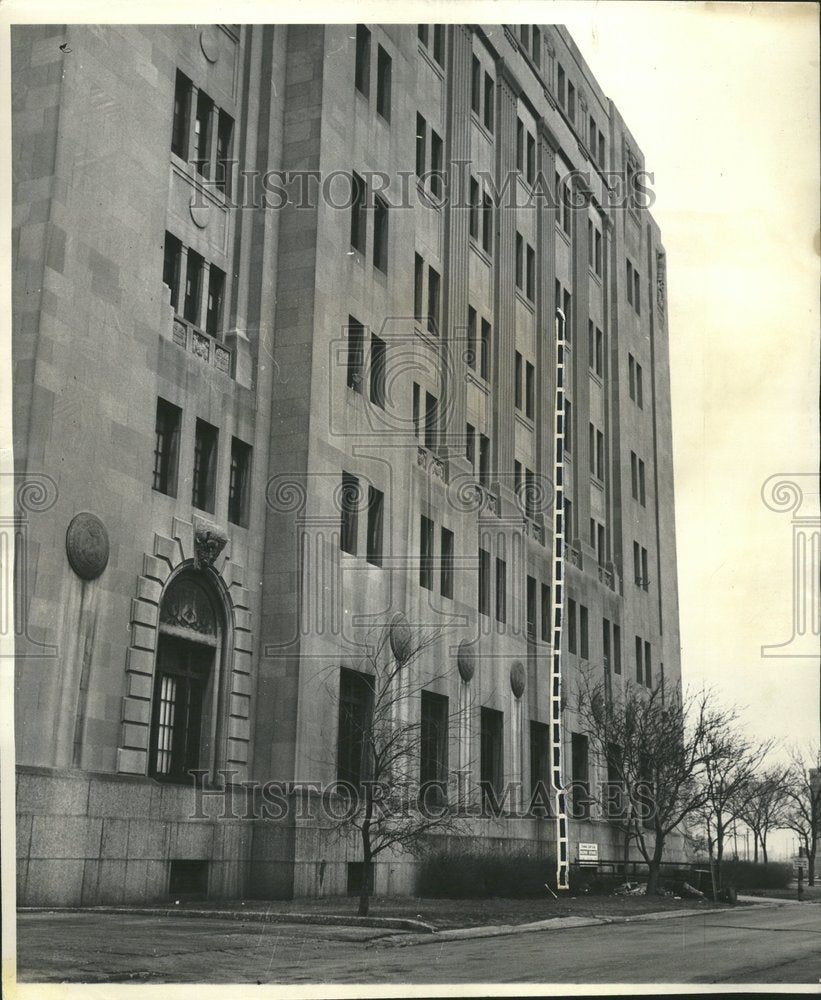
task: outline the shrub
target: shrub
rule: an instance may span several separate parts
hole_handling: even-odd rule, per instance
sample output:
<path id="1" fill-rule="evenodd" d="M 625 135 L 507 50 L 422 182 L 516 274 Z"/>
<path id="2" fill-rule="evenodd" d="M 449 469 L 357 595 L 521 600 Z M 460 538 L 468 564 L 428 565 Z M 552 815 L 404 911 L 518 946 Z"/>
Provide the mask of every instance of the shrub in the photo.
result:
<path id="1" fill-rule="evenodd" d="M 474 852 L 441 852 L 427 856 L 421 863 L 417 883 L 417 892 L 421 897 L 466 898 L 505 897 L 510 898 L 532 898 L 546 895 L 545 882 L 555 889 L 555 860 L 529 853 L 500 855 Z"/>
<path id="2" fill-rule="evenodd" d="M 723 887 L 732 886 L 739 890 L 754 889 L 780 889 L 787 888 L 793 876 L 790 864 L 771 862 L 766 863 L 746 861 L 723 861 L 721 868 L 721 883 Z"/>

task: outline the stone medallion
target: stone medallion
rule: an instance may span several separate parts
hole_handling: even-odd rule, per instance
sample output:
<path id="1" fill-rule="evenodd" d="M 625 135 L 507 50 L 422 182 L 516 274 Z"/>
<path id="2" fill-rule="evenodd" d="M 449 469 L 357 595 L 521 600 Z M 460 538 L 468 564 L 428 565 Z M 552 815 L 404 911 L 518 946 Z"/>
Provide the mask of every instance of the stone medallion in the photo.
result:
<path id="1" fill-rule="evenodd" d="M 475 653 L 472 644 L 466 640 L 462 640 L 458 648 L 457 657 L 457 664 L 460 675 L 465 682 L 470 681 L 474 675 L 475 669 Z"/>
<path id="2" fill-rule="evenodd" d="M 512 692 L 517 699 L 521 697 L 525 689 L 526 683 L 526 672 L 522 662 L 517 660 L 511 665 L 510 674 L 510 681 Z"/>
<path id="3" fill-rule="evenodd" d="M 404 615 L 398 612 L 392 619 L 390 627 L 390 645 L 395 658 L 399 663 L 403 663 L 410 655 L 411 635 L 410 627 Z"/>
<path id="4" fill-rule="evenodd" d="M 109 538 L 103 522 L 94 514 L 87 512 L 80 512 L 71 520 L 66 533 L 66 551 L 69 562 L 73 570 L 82 580 L 95 580 L 106 568 L 109 557 Z"/>

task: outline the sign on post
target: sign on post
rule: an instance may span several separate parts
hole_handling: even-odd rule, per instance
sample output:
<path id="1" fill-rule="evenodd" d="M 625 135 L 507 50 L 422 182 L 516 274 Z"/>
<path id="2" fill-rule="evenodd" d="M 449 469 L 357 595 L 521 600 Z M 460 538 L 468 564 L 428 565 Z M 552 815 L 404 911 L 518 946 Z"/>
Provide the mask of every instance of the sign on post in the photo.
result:
<path id="1" fill-rule="evenodd" d="M 580 865 L 594 865 L 598 864 L 598 843 L 578 843 L 578 860 Z"/>

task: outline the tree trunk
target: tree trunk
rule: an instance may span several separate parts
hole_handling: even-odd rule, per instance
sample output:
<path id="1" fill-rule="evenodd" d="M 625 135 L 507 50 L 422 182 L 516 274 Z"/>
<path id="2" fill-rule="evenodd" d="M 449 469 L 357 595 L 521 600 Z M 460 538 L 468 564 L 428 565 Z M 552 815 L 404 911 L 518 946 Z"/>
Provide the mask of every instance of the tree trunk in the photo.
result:
<path id="1" fill-rule="evenodd" d="M 768 859 L 766 841 L 766 834 L 762 832 L 761 837 L 762 858 L 764 863 L 768 863 Z"/>
<path id="2" fill-rule="evenodd" d="M 657 832 L 653 854 L 648 864 L 648 880 L 645 895 L 650 896 L 655 895 L 658 889 L 661 859 L 663 854 L 663 840 Z"/>
<path id="3" fill-rule="evenodd" d="M 815 842 L 813 839 L 812 844 L 812 849 L 811 854 L 808 850 L 808 886 L 815 886 L 815 861 L 816 853 Z"/>
<path id="4" fill-rule="evenodd" d="M 370 832 L 372 809 L 372 789 L 366 786 L 366 810 L 361 832 L 363 851 L 363 869 L 359 900 L 358 915 L 363 917 L 368 915 L 370 899 L 370 877 L 372 858 Z"/>
<path id="5" fill-rule="evenodd" d="M 724 846 L 724 836 L 722 827 L 719 822 L 716 832 L 716 864 L 717 886 L 720 890 L 723 884 L 722 875 L 722 865 Z"/>
<path id="6" fill-rule="evenodd" d="M 630 847 L 630 824 L 629 821 L 625 828 L 623 842 L 623 854 L 622 863 L 624 879 L 626 882 L 628 879 L 628 871 Z"/>

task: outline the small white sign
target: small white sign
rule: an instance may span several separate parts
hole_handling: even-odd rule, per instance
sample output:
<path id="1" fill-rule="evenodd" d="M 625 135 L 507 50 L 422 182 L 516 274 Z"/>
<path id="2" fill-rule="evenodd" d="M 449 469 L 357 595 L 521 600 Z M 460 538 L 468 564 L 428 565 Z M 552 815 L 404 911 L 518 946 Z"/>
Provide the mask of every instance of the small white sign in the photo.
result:
<path id="1" fill-rule="evenodd" d="M 598 864 L 598 843 L 579 843 L 578 848 L 578 859 L 580 864 Z"/>

